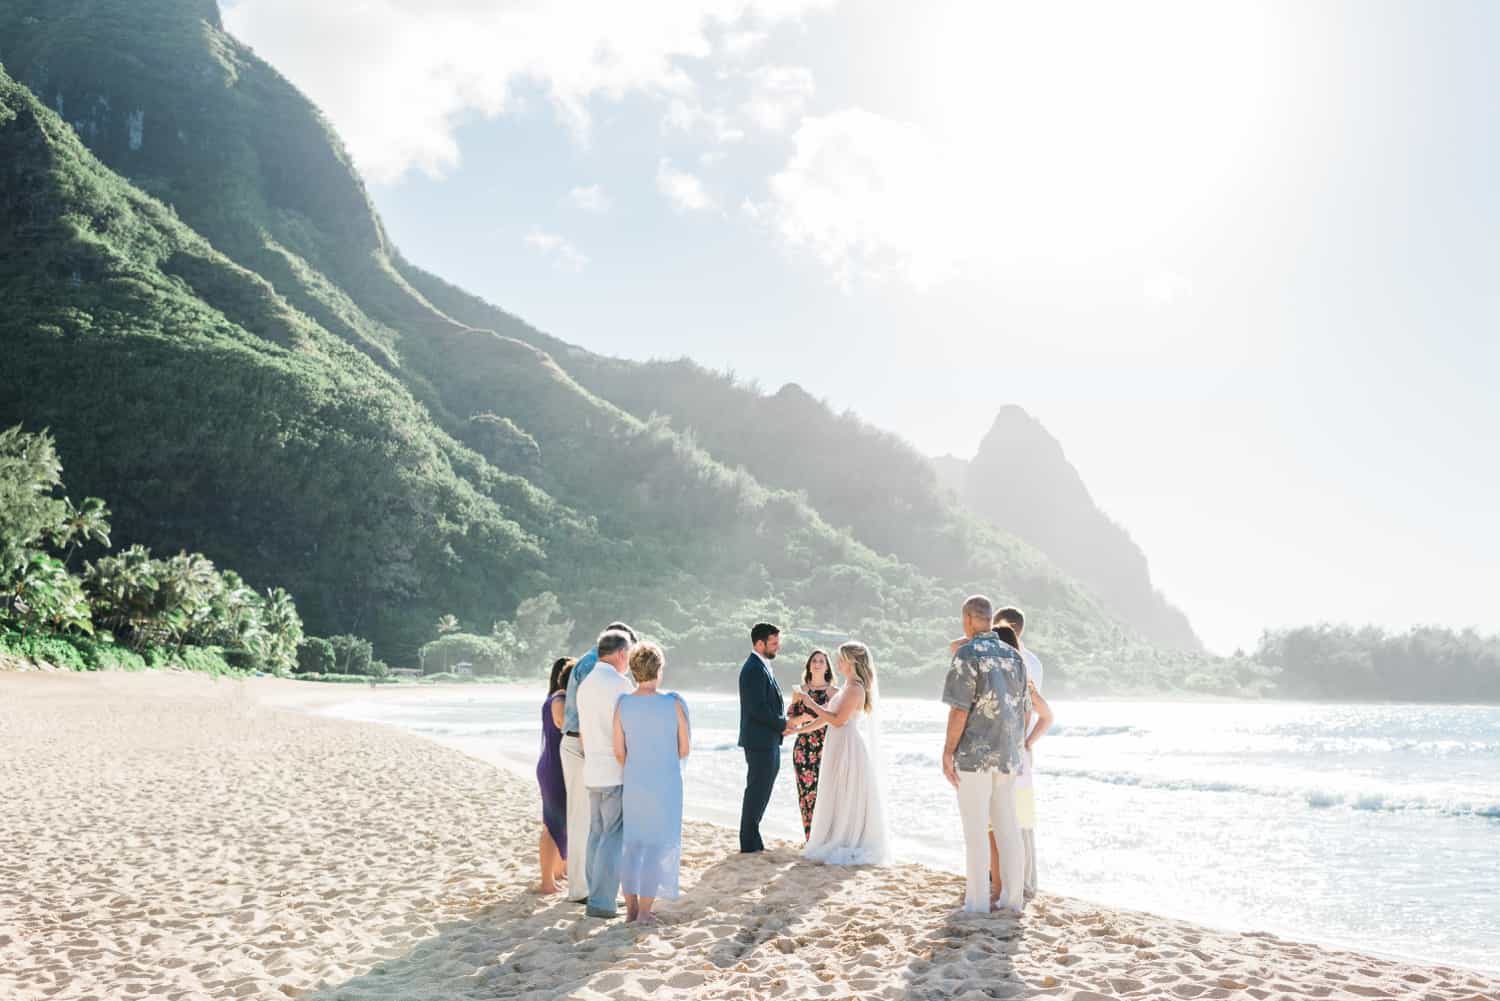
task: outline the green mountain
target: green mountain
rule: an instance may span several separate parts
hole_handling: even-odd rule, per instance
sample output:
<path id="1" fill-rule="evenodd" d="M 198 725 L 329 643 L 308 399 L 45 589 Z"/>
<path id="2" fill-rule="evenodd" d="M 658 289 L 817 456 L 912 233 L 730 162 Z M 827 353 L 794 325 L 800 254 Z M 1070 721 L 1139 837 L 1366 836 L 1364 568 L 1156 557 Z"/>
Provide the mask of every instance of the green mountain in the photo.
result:
<path id="1" fill-rule="evenodd" d="M 541 589 L 558 593 L 582 640 L 603 621 L 622 615 L 667 641 L 681 664 L 726 664 L 743 651 L 746 624 L 766 616 L 803 629 L 853 632 L 872 643 L 886 668 L 911 678 L 940 666 L 962 594 L 978 588 L 1027 607 L 1036 625 L 1028 638 L 1055 664 L 1054 679 L 1111 679 L 1105 665 L 1167 663 L 1134 622 L 1118 614 L 1041 547 L 969 514 L 942 489 L 925 459 L 899 438 L 832 411 L 793 385 L 769 396 L 686 362 L 638 364 L 597 356 L 551 337 L 405 261 L 391 244 L 347 155 L 322 116 L 295 88 L 225 31 L 208 0 L 12 0 L 0 4 L 0 181 L 0 288 L 3 292 L 0 424 L 52 429 L 76 490 L 111 498 L 118 542 L 193 549 L 296 594 L 310 633 L 360 632 L 393 664 L 409 663 L 443 613 L 480 632 Z"/>
<path id="2" fill-rule="evenodd" d="M 1060 443 L 1033 417 L 1015 405 L 1002 408 L 971 463 L 947 456 L 932 460 L 934 470 L 972 512 L 993 525 L 1001 526 L 1048 554 L 1056 563 L 1099 596 L 1110 612 L 1133 625 L 1148 641 L 1171 650 L 1202 651 L 1202 645 L 1184 614 L 1153 587 L 1146 556 L 1123 528 L 1100 511 L 1075 467 L 1067 459 Z"/>

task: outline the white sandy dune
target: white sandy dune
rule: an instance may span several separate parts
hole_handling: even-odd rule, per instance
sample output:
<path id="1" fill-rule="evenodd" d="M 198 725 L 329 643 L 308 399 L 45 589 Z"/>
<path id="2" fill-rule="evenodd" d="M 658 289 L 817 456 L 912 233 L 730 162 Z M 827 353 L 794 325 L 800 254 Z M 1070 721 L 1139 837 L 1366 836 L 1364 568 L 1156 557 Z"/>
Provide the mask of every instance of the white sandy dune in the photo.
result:
<path id="1" fill-rule="evenodd" d="M 0 674 L 0 1000 L 287 998 L 411 1001 L 495 998 L 938 998 L 1423 999 L 1429 1001 L 1500 1001 L 1500 981 L 1460 970 L 1400 964 L 1256 935 L 1232 934 L 1044 895 L 1022 920 L 952 917 L 959 879 L 916 866 L 850 870 L 803 864 L 789 845 L 755 858 L 737 856 L 731 832 L 704 824 L 687 825 L 683 898 L 663 907 L 663 925 L 647 930 L 584 918 L 579 907 L 533 894 L 538 802 L 534 787 L 472 758 L 393 730 L 303 714 L 281 707 L 341 697 L 327 687 L 284 682 L 218 682 L 192 676 Z"/>

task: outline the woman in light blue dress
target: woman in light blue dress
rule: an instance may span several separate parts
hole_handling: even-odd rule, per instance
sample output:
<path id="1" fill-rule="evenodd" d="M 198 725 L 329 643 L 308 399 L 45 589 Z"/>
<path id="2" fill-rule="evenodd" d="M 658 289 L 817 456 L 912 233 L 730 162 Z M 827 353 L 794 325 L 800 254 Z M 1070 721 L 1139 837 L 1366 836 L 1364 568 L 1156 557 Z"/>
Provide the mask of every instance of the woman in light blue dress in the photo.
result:
<path id="1" fill-rule="evenodd" d="M 655 643 L 644 643 L 634 648 L 629 663 L 638 688 L 618 700 L 614 724 L 614 754 L 623 766 L 623 844 L 621 881 L 627 909 L 627 922 L 656 923 L 652 908 L 657 899 L 678 897 L 683 799 L 682 762 L 690 749 L 690 726 L 685 702 L 678 694 L 659 691 L 665 654 Z"/>

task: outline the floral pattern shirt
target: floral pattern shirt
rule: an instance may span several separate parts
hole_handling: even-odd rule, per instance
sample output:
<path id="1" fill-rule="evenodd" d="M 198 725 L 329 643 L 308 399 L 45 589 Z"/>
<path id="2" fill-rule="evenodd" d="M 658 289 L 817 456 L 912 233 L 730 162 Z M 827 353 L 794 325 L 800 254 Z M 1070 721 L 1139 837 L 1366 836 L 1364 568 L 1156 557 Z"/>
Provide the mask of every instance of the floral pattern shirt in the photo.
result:
<path id="1" fill-rule="evenodd" d="M 1017 774 L 1021 771 L 1025 721 L 1031 708 L 1026 665 L 1019 653 L 992 632 L 977 634 L 954 654 L 945 682 L 942 701 L 951 707 L 967 711 L 969 715 L 955 751 L 955 766 L 962 771 L 998 770 L 1003 773 Z"/>

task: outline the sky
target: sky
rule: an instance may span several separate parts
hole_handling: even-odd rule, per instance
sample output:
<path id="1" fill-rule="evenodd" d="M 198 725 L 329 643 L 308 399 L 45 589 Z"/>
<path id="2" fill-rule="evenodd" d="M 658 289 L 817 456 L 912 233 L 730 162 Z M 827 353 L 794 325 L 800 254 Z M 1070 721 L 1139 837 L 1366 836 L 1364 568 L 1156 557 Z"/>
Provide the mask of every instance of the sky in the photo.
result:
<path id="1" fill-rule="evenodd" d="M 1021 404 L 1060 440 L 1100 504 L 1144 548 L 1157 586 L 1187 614 L 1211 650 L 1252 648 L 1262 629 L 1324 621 L 1498 629 L 1500 376 L 1500 65 L 1489 50 L 1500 33 L 1500 7 L 1480 2 L 1002 3 L 662 0 L 656 3 L 406 0 L 311 5 L 299 0 L 224 0 L 225 25 L 312 97 L 343 136 L 395 241 L 407 257 L 558 336 L 593 350 L 635 359 L 689 357 L 773 391 L 788 381 L 907 438 L 926 453 L 972 456 L 1002 404 Z"/>

